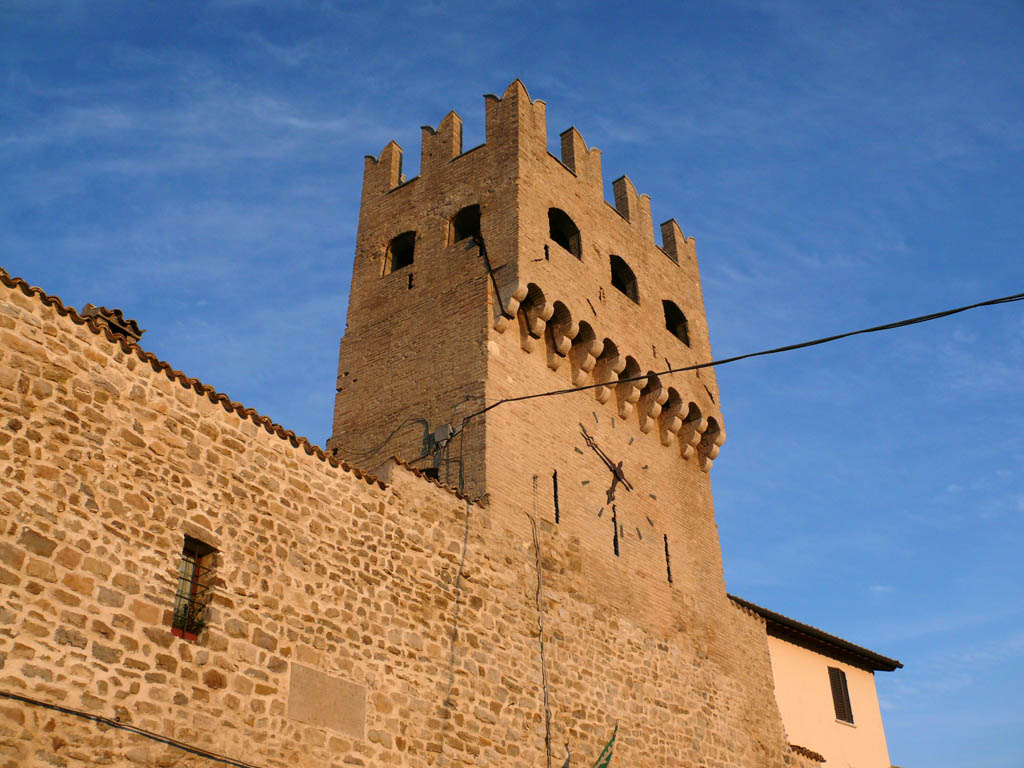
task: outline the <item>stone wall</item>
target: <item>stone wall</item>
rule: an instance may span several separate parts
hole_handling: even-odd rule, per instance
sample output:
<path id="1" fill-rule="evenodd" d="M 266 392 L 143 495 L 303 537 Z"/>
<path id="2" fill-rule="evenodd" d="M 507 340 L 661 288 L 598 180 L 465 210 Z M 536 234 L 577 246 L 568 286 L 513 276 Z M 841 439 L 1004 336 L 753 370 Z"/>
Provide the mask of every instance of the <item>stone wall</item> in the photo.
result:
<path id="1" fill-rule="evenodd" d="M 423 481 L 403 493 L 335 465 L 252 414 L 236 408 L 138 351 L 118 343 L 15 286 L 0 298 L 0 398 L 3 408 L 0 454 L 2 497 L 0 659 L 3 690 L 100 715 L 259 765 L 421 765 L 439 741 L 455 559 L 464 507 L 450 495 Z M 40 708 L 2 701 L 0 765 L 210 764 L 141 737 Z M 208 626 L 195 645 L 171 635 L 171 609 L 183 538 L 187 533 L 218 548 L 215 591 Z M 306 695 L 290 686 L 299 665 L 353 685 L 365 695 L 365 720 L 342 730 L 306 725 L 288 714 Z"/>
<path id="2" fill-rule="evenodd" d="M 341 347 L 333 430 L 327 453 L 113 336 L 50 298 L 5 277 L 0 316 L 0 471 L 4 484 L 0 584 L 12 595 L 0 617 L 3 691 L 78 711 L 61 713 L 20 699 L 3 702 L 2 756 L 13 763 L 88 760 L 69 745 L 93 745 L 110 762 L 189 764 L 206 759 L 124 729 L 133 726 L 256 765 L 539 765 L 573 750 L 573 765 L 589 765 L 619 723 L 616 765 L 794 765 L 775 703 L 763 623 L 726 599 L 708 470 L 724 439 L 714 373 L 708 369 L 624 382 L 620 378 L 711 358 L 694 245 L 672 220 L 662 226 L 663 247 L 655 244 L 648 202 L 625 177 L 614 183 L 615 207 L 604 202 L 600 157 L 573 128 L 562 135 L 561 161 L 547 152 L 545 109 L 517 80 L 500 97 L 486 96 L 486 144 L 462 153 L 460 120 L 453 112 L 424 132 L 420 178 L 404 180 L 397 144 L 367 159 L 347 329 Z M 216 585 L 207 627 L 194 643 L 171 634 L 173 596 L 185 536 L 215 549 Z M 500 407 L 472 421 L 447 447 L 422 461 L 485 502 L 475 505 L 387 458 L 423 459 L 432 430 L 503 398 L 583 384 L 600 388 Z M 467 205 L 479 205 L 486 248 L 451 236 L 451 218 Z M 565 211 L 581 230 L 579 259 L 550 237 L 548 208 Z M 610 254 L 623 257 L 638 277 L 638 304 L 610 286 Z M 409 231 L 417 233 L 413 263 L 390 270 L 388 242 Z M 688 344 L 666 330 L 662 299 L 676 302 L 690 321 Z M 622 464 L 629 483 L 607 499 L 611 475 L 582 433 Z M 379 473 L 384 483 L 338 461 L 340 457 Z"/>

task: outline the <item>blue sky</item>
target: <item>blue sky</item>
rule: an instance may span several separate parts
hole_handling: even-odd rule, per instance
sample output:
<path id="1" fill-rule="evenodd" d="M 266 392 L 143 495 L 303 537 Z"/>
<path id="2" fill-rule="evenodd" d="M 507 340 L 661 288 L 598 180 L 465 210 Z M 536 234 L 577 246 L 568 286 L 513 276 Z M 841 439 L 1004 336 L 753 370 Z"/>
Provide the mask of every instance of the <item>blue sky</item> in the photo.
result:
<path id="1" fill-rule="evenodd" d="M 0 265 L 79 307 L 86 302 L 119 306 L 146 327 L 145 348 L 320 444 L 329 432 L 338 339 L 344 328 L 363 159 L 394 137 L 406 150 L 406 174 L 417 173 L 420 130 L 454 108 L 464 117 L 466 148 L 483 141 L 483 93 L 500 92 L 515 76 L 548 105 L 549 139 L 571 124 L 603 152 L 605 179 L 626 173 L 651 198 L 655 222 L 674 216 L 697 241 L 714 352 L 723 357 L 1024 291 L 1024 4 L 963 2 L 467 3 L 134 2 L 7 1 L 0 5 Z M 877 676 L 892 760 L 903 766 L 1024 765 L 1024 721 L 1018 693 L 1024 684 L 1024 397 L 1024 304 L 1011 304 L 892 332 L 719 368 L 727 441 L 712 473 L 729 590 L 903 661 L 906 669 Z"/>

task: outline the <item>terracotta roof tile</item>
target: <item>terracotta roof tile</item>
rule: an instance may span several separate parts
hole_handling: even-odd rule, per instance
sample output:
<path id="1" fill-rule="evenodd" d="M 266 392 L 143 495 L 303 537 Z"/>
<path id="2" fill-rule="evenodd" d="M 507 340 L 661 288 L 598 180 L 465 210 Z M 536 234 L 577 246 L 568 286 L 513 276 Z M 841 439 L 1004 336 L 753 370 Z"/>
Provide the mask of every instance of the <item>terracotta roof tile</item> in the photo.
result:
<path id="1" fill-rule="evenodd" d="M 793 752 L 807 758 L 820 763 L 826 762 L 826 758 L 822 755 L 812 750 L 802 746 L 791 743 L 790 747 Z"/>
<path id="2" fill-rule="evenodd" d="M 354 475 L 370 484 L 376 484 L 383 489 L 387 486 L 374 476 L 329 455 L 323 449 L 250 408 L 238 403 L 195 378 L 191 378 L 124 337 L 113 332 L 105 321 L 95 316 L 85 317 L 73 307 L 65 305 L 59 297 L 48 294 L 38 287 L 32 286 L 22 278 L 14 277 L 0 267 L 0 283 L 11 289 L 19 290 L 28 297 L 36 296 L 45 306 L 53 308 L 60 315 L 88 328 L 95 334 L 105 336 L 108 341 L 119 344 L 126 354 L 133 354 L 151 366 L 155 372 L 163 372 L 169 379 L 177 381 L 181 386 L 206 397 L 213 403 L 219 403 L 227 412 L 233 412 L 242 419 L 249 419 L 269 433 L 289 442 L 293 447 L 300 448 L 306 453 Z"/>
<path id="3" fill-rule="evenodd" d="M 85 304 L 80 313 L 85 318 L 98 318 L 106 322 L 114 332 L 125 335 L 130 341 L 138 342 L 145 330 L 140 328 L 136 320 L 125 318 L 122 310 L 118 308 L 108 308 L 104 306 L 95 306 L 91 304 Z"/>
<path id="4" fill-rule="evenodd" d="M 481 498 L 473 499 L 465 495 L 456 487 L 447 485 L 428 475 L 422 470 L 403 460 L 396 456 L 392 455 L 390 460 L 408 470 L 418 477 L 452 494 L 461 500 L 467 501 L 481 507 L 486 506 Z"/>

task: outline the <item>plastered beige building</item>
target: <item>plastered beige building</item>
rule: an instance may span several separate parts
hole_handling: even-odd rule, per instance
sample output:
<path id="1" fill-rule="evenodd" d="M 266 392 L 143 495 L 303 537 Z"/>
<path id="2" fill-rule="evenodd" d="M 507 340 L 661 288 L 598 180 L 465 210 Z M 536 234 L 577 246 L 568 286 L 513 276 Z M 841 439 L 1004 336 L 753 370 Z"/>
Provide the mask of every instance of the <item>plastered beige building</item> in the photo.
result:
<path id="1" fill-rule="evenodd" d="M 614 182 L 615 206 L 604 201 L 599 154 L 572 128 L 561 135 L 561 157 L 548 154 L 544 107 L 516 80 L 500 97 L 486 96 L 486 143 L 464 152 L 458 115 L 424 129 L 420 177 L 404 180 L 397 144 L 367 159 L 347 327 L 341 346 L 332 436 L 323 450 L 143 351 L 138 325 L 103 307 L 79 312 L 19 279 L 0 273 L 0 584 L 0 765 L 531 766 L 590 765 L 615 731 L 614 766 L 809 766 L 849 744 L 830 736 L 819 744 L 814 718 L 787 715 L 792 692 L 777 680 L 810 667 L 774 651 L 765 614 L 726 595 L 708 473 L 726 438 L 713 369 L 689 367 L 712 359 L 694 243 L 670 220 L 656 243 L 647 199 L 625 177 Z M 886 765 L 884 734 L 869 760 L 855 765 Z M 850 697 L 860 699 L 861 682 L 850 671 Z M 568 389 L 565 394 L 527 399 L 523 395 Z"/>
<path id="2" fill-rule="evenodd" d="M 765 620 L 777 704 L 787 733 L 791 740 L 816 752 L 825 759 L 825 765 L 858 768 L 889 765 L 889 758 L 874 676 L 876 671 L 892 671 L 901 667 L 901 663 L 808 625 L 733 596 L 734 603 L 754 612 Z"/>

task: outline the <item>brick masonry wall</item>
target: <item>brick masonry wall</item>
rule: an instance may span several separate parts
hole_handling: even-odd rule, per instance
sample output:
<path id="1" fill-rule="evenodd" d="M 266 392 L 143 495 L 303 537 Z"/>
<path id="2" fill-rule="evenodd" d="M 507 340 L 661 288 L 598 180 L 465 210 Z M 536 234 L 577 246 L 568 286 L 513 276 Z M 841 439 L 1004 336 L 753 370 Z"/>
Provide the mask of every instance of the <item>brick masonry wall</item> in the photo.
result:
<path id="1" fill-rule="evenodd" d="M 0 690 L 106 717 L 260 766 L 459 765 L 538 766 L 545 760 L 538 617 L 544 617 L 553 746 L 569 742 L 576 766 L 591 762 L 618 721 L 620 728 L 615 765 L 803 765 L 788 749 L 771 693 L 763 626 L 735 610 L 715 629 L 747 649 L 748 660 L 737 666 L 705 630 L 659 635 L 576 596 L 573 576 L 581 567 L 577 541 L 541 519 L 538 534 L 544 591 L 537 601 L 537 554 L 526 514 L 496 522 L 494 510 L 470 504 L 397 466 L 384 485 L 341 468 L 206 394 L 202 386 L 176 376 L 138 350 L 114 341 L 22 286 L 5 284 L 0 290 L 0 583 Z M 10 699 L 0 699 L 0 766 L 213 765 L 211 761 L 131 733 Z M 219 549 L 209 625 L 192 644 L 170 634 L 170 616 L 179 556 L 186 533 Z M 294 686 L 312 669 L 329 690 L 344 690 L 346 697 L 322 702 L 330 725 L 303 723 L 321 691 Z"/>
<path id="2" fill-rule="evenodd" d="M 604 201 L 600 152 L 587 147 L 575 128 L 562 134 L 562 160 L 548 153 L 544 102 L 532 100 L 518 81 L 507 89 L 502 100 L 516 113 L 518 250 L 513 283 L 522 299 L 514 323 L 495 323 L 490 332 L 487 401 L 608 381 L 609 387 L 501 406 L 487 413 L 487 486 L 496 514 L 535 505 L 553 522 L 554 475 L 557 471 L 561 526 L 579 540 L 584 575 L 580 588 L 588 601 L 630 618 L 656 633 L 674 632 L 680 623 L 714 632 L 729 614 L 708 471 L 718 446 L 684 421 L 691 412 L 700 414 L 704 426 L 722 419 L 713 368 L 660 376 L 660 399 L 640 394 L 645 382 L 624 386 L 617 379 L 631 370 L 638 374 L 707 361 L 711 356 L 694 241 L 684 238 L 672 221 L 665 226 L 666 251 L 655 244 L 648 201 L 624 178 L 615 183 L 616 208 Z M 589 369 L 580 365 L 577 350 L 559 351 L 554 340 L 560 317 L 591 326 L 594 342 Z M 578 259 L 549 238 L 548 209 L 564 210 L 580 229 L 581 253 Z M 581 435 L 581 423 L 613 462 L 621 461 L 634 490 L 618 487 L 614 511 L 606 496 L 612 475 Z M 611 285 L 610 255 L 625 258 L 636 275 L 640 298 L 636 304 Z M 689 346 L 666 330 L 662 299 L 674 300 L 689 320 Z M 665 419 L 670 389 L 679 404 L 675 419 Z M 615 555 L 611 522 L 613 512 L 620 527 Z M 742 659 L 739 645 L 726 653 Z M 622 395 L 632 386 L 632 401 Z"/>
<path id="3" fill-rule="evenodd" d="M 490 417 L 474 420 L 461 438 L 463 467 L 450 455 L 426 458 L 426 435 L 442 423 L 459 427 L 462 418 L 495 399 L 575 383 L 612 382 L 612 406 L 669 433 L 668 441 L 681 452 L 688 451 L 706 471 L 724 439 L 714 371 L 707 369 L 663 377 L 651 398 L 638 398 L 643 385 L 614 388 L 616 377 L 706 361 L 711 356 L 694 241 L 686 238 L 673 220 L 662 225 L 663 249 L 655 244 L 648 200 L 624 177 L 615 182 L 616 207 L 604 201 L 599 150 L 589 149 L 574 128 L 562 135 L 562 160 L 548 153 L 544 102 L 532 100 L 518 80 L 500 97 L 486 96 L 486 143 L 463 154 L 460 117 L 450 112 L 436 129 L 424 127 L 420 176 L 406 181 L 401 174 L 403 150 L 391 141 L 378 156 L 366 158 L 354 270 L 346 331 L 341 344 L 331 452 L 373 469 L 394 454 L 407 461 L 440 462 L 441 477 L 455 484 L 462 476 L 466 493 L 514 495 L 491 470 L 483 448 L 502 454 L 525 443 Z M 468 241 L 450 243 L 450 221 L 461 208 L 479 204 L 491 275 L 482 253 Z M 548 208 L 564 209 L 581 229 L 582 253 L 578 260 L 549 238 Z M 611 286 L 609 259 L 612 253 L 628 261 L 637 277 L 641 301 L 633 303 Z M 507 328 L 519 329 L 523 350 L 534 348 L 560 377 L 512 355 L 501 356 L 498 344 Z M 389 273 L 386 252 L 391 239 L 402 232 L 416 233 L 415 258 L 413 264 Z M 676 303 L 688 319 L 689 345 L 666 330 L 662 299 Z M 556 333 L 565 339 L 584 326 L 570 355 L 557 351 Z M 593 335 L 588 368 L 582 338 Z M 696 413 L 699 430 L 682 422 Z M 582 409 L 562 409 L 575 422 Z"/>
<path id="4" fill-rule="evenodd" d="M 486 372 L 489 277 L 480 253 L 470 240 L 450 243 L 449 221 L 465 206 L 480 205 L 486 213 L 480 225 L 492 256 L 507 260 L 515 250 L 514 211 L 514 159 L 510 159 L 512 128 L 496 121 L 488 130 L 488 143 L 462 154 L 460 119 L 450 112 L 436 130 L 424 128 L 421 176 L 401 182 L 402 149 L 392 142 L 377 157 L 366 158 L 358 234 L 345 335 L 341 342 L 333 428 L 328 450 L 373 469 L 395 455 L 410 461 L 425 454 L 425 435 L 482 402 Z M 483 432 L 470 435 L 465 490 L 475 497 L 483 494 Z M 396 235 L 412 231 L 416 236 L 413 264 L 393 271 L 386 269 L 387 246 Z"/>

